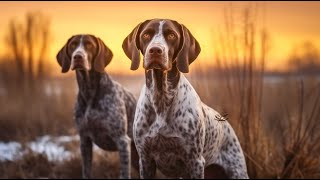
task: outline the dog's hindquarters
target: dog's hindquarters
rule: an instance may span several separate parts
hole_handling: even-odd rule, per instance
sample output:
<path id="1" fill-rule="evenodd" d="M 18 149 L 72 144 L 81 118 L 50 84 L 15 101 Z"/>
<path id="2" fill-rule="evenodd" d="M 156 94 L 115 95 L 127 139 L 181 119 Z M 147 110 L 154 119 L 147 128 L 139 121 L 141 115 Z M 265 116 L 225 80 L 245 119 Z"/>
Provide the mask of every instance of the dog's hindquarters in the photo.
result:
<path id="1" fill-rule="evenodd" d="M 220 173 L 225 174 L 230 178 L 239 178 L 243 179 L 248 177 L 245 159 L 243 153 L 240 143 L 233 129 L 226 119 L 217 112 L 211 108 L 203 104 L 203 111 L 206 123 L 206 138 L 204 155 L 206 159 L 206 168 L 213 164 L 221 166 L 225 170 Z"/>
<path id="2" fill-rule="evenodd" d="M 226 139 L 221 148 L 218 159 L 219 163 L 218 164 L 222 166 L 225 170 L 226 173 L 228 174 L 229 178 L 236 179 L 249 179 L 248 175 L 247 170 L 245 159 L 241 146 L 237 137 L 234 131 L 228 122 L 224 127 L 228 130 L 224 132 L 229 134 L 226 137 Z"/>

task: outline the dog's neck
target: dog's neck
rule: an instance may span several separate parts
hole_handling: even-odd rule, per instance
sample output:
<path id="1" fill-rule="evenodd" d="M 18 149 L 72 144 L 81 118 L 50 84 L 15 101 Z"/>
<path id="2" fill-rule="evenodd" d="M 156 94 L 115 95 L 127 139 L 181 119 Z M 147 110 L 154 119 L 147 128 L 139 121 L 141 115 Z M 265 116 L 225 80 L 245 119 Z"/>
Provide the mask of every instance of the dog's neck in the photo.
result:
<path id="1" fill-rule="evenodd" d="M 173 100 L 177 93 L 177 86 L 180 79 L 180 73 L 177 68 L 175 63 L 174 63 L 171 70 L 166 72 L 156 69 L 150 70 L 145 72 L 146 80 L 146 84 L 150 97 L 148 97 L 153 104 L 154 107 L 157 114 L 160 114 L 167 110 L 165 109 L 172 106 L 171 105 L 171 104 Z"/>
<path id="2" fill-rule="evenodd" d="M 76 70 L 76 76 L 78 84 L 79 90 L 79 96 L 87 101 L 92 100 L 97 95 L 100 88 L 100 81 L 103 75 L 106 75 L 106 73 L 100 73 L 93 70 L 88 71 L 80 70 Z"/>

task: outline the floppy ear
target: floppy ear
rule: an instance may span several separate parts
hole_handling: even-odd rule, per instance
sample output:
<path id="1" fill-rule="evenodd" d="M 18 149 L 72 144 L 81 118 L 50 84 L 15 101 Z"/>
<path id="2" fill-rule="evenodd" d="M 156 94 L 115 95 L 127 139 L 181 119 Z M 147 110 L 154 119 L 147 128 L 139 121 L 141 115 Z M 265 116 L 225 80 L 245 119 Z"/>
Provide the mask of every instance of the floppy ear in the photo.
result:
<path id="1" fill-rule="evenodd" d="M 70 37 L 72 38 L 69 38 L 67 42 L 58 53 L 56 57 L 57 60 L 59 64 L 62 68 L 62 73 L 65 73 L 69 71 L 71 63 L 71 58 L 68 54 L 68 45 L 70 41 L 74 36 Z"/>
<path id="2" fill-rule="evenodd" d="M 182 41 L 180 50 L 177 55 L 176 60 L 177 64 L 177 68 L 178 68 L 180 72 L 187 73 L 189 72 L 189 64 L 190 64 L 196 59 L 199 54 L 201 50 L 199 43 L 197 41 L 190 32 L 185 26 L 181 24 L 181 30 L 182 38 L 181 36 Z"/>
<path id="3" fill-rule="evenodd" d="M 149 20 L 146 20 L 145 22 L 138 24 L 130 34 L 125 38 L 123 42 L 122 47 L 127 57 L 132 61 L 131 64 L 131 70 L 136 70 L 139 68 L 140 60 L 140 52 L 139 41 L 139 37 L 141 30 L 141 29 L 146 22 L 149 22 Z"/>
<path id="4" fill-rule="evenodd" d="M 105 72 L 104 71 L 104 68 L 110 63 L 113 56 L 113 55 L 112 51 L 108 48 L 100 38 L 95 38 L 97 39 L 98 51 L 96 56 L 94 60 L 94 66 L 95 70 L 101 73 Z"/>

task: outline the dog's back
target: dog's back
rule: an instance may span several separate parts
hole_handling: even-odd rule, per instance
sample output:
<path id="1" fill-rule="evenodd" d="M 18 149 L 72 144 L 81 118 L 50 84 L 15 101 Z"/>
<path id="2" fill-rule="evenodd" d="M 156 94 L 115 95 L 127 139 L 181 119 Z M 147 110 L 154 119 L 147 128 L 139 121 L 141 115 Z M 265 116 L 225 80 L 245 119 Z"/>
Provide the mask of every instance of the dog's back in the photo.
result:
<path id="1" fill-rule="evenodd" d="M 133 142 L 133 135 L 132 130 L 134 118 L 136 107 L 137 101 L 133 94 L 126 88 L 121 85 L 121 84 L 116 81 L 113 80 L 114 85 L 117 87 L 117 90 L 120 96 L 123 100 L 125 102 L 125 106 L 127 119 L 128 124 L 127 128 L 127 133 L 128 135 L 131 139 Z"/>

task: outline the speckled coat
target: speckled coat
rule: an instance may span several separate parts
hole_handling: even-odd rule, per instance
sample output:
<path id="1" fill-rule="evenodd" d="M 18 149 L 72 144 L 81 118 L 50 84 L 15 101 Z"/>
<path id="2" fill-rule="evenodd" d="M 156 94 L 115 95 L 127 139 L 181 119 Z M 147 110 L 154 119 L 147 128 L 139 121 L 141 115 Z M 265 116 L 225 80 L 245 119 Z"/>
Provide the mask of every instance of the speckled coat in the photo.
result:
<path id="1" fill-rule="evenodd" d="M 229 178 L 248 178 L 245 159 L 238 139 L 234 131 L 228 122 L 220 114 L 203 103 L 191 85 L 182 73 L 188 73 L 190 64 L 196 59 L 201 50 L 200 45 L 188 29 L 184 25 L 169 19 L 151 19 L 138 24 L 133 30 L 125 39 L 122 46 L 125 53 L 131 61 L 131 69 L 134 70 L 138 69 L 140 62 L 140 53 L 143 53 L 143 66 L 145 70 L 145 84 L 142 89 L 137 105 L 134 121 L 133 130 L 134 141 L 139 154 L 140 174 L 141 178 L 153 178 L 157 168 L 164 174 L 170 177 L 177 178 L 181 177 L 188 178 L 203 178 L 206 173 L 206 169 L 210 169 L 215 163 L 221 166 L 225 171 Z"/>
<path id="2" fill-rule="evenodd" d="M 62 72 L 65 73 L 71 69 L 76 71 L 76 75 L 79 91 L 76 102 L 74 116 L 76 124 L 80 137 L 80 146 L 82 158 L 82 178 L 90 178 L 92 162 L 92 151 L 93 143 L 105 150 L 114 151 L 119 151 L 120 159 L 120 178 L 130 178 L 131 160 L 134 167 L 138 169 L 138 156 L 133 141 L 132 125 L 136 106 L 136 101 L 133 95 L 108 75 L 104 69 L 110 62 L 113 56 L 112 52 L 104 43 L 101 39 L 93 35 L 87 34 L 79 34 L 71 37 L 57 54 L 57 61 L 62 68 Z"/>
<path id="3" fill-rule="evenodd" d="M 184 75 L 179 73 L 174 79 L 168 79 L 173 72 L 166 74 L 162 74 L 160 78 L 156 78 L 157 74 L 156 70 L 152 70 L 147 73 L 147 84 L 143 87 L 138 101 L 134 124 L 134 138 L 140 157 L 140 165 L 143 171 L 141 175 L 146 177 L 153 177 L 157 166 L 162 173 L 170 177 L 200 178 L 204 177 L 204 168 L 212 164 L 217 164 L 223 167 L 230 178 L 248 178 L 245 161 L 241 147 L 233 129 L 227 121 L 221 120 L 222 116 L 217 112 L 203 103 L 193 88 Z M 161 91 L 156 87 L 158 83 L 162 83 Z"/>
<path id="4" fill-rule="evenodd" d="M 83 72 L 77 71 L 77 79 L 79 86 L 79 91 L 75 107 L 74 117 L 81 140 L 81 151 L 85 154 L 84 161 L 89 161 L 83 163 L 90 163 L 92 151 L 92 142 L 99 146 L 101 149 L 112 151 L 119 151 L 120 155 L 121 177 L 130 177 L 130 149 L 131 139 L 133 138 L 132 131 L 133 117 L 135 112 L 136 102 L 134 96 L 118 83 L 114 81 L 105 73 L 93 72 L 89 75 L 90 79 L 90 82 L 86 82 L 88 80 Z M 87 176 L 87 171 L 91 171 L 88 169 L 84 169 L 84 172 Z"/>

